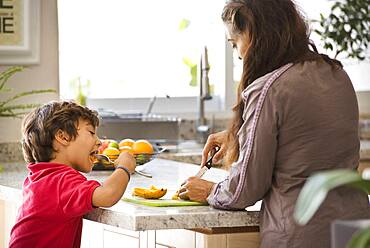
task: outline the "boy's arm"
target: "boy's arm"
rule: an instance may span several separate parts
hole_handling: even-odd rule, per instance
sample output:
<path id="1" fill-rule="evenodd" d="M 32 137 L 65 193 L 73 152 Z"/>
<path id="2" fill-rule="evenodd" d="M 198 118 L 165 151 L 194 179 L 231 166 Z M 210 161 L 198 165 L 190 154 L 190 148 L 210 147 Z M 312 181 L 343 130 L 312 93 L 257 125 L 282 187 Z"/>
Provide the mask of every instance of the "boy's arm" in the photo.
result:
<path id="1" fill-rule="evenodd" d="M 126 189 L 129 181 L 129 176 L 123 169 L 117 169 L 103 182 L 102 186 L 97 187 L 93 193 L 92 202 L 93 206 L 98 207 L 110 207 L 117 203 L 120 200 Z M 132 174 L 134 171 L 136 166 L 136 162 L 133 156 L 127 152 L 122 152 L 116 162 L 116 164 L 123 166 L 129 170 Z"/>

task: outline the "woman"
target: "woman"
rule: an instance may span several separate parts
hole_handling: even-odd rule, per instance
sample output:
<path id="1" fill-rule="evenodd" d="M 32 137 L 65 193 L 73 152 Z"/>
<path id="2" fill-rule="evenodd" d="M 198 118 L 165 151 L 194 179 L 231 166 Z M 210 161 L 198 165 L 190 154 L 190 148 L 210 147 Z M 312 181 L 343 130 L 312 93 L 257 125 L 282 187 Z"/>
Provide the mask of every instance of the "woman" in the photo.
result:
<path id="1" fill-rule="evenodd" d="M 259 200 L 263 200 L 261 211 L 261 247 L 330 247 L 330 222 L 338 218 L 343 219 L 368 218 L 370 212 L 367 196 L 359 191 L 348 188 L 340 188 L 330 193 L 322 206 L 312 220 L 305 227 L 297 226 L 293 218 L 293 211 L 297 197 L 307 178 L 314 172 L 338 168 L 357 168 L 359 159 L 358 112 L 356 97 L 350 80 L 339 62 L 317 52 L 316 48 L 309 44 L 308 31 L 304 20 L 291 0 L 232 0 L 227 3 L 222 14 L 222 18 L 226 26 L 228 39 L 243 61 L 243 72 L 238 91 L 238 96 L 231 127 L 226 131 L 211 135 L 204 148 L 202 165 L 204 164 L 209 152 L 216 147 L 220 148 L 214 158 L 214 162 L 222 158 L 231 165 L 228 178 L 218 184 L 193 177 L 188 179 L 180 191 L 180 197 L 198 201 L 206 201 L 215 208 L 234 210 L 243 209 L 254 204 Z"/>

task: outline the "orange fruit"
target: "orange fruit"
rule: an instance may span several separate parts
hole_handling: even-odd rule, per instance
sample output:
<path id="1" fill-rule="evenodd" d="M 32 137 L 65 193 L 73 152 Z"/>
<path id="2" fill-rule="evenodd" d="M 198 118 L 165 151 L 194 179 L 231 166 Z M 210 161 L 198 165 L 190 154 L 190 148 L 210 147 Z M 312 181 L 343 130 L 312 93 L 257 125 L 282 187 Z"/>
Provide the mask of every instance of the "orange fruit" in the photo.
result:
<path id="1" fill-rule="evenodd" d="M 127 146 L 132 147 L 135 142 L 134 140 L 127 138 L 128 139 L 124 139 L 119 142 L 119 147 Z"/>
<path id="2" fill-rule="evenodd" d="M 113 160 L 117 159 L 120 153 L 120 152 L 117 148 L 111 147 L 106 148 L 103 152 L 103 154 L 107 156 L 112 160 Z"/>
<path id="3" fill-rule="evenodd" d="M 134 152 L 132 148 L 133 147 L 127 146 L 122 146 L 119 148 L 120 152 L 128 152 L 132 154 L 134 154 Z"/>
<path id="4" fill-rule="evenodd" d="M 153 154 L 154 150 L 152 145 L 146 140 L 138 140 L 133 144 L 133 148 L 134 154 Z"/>

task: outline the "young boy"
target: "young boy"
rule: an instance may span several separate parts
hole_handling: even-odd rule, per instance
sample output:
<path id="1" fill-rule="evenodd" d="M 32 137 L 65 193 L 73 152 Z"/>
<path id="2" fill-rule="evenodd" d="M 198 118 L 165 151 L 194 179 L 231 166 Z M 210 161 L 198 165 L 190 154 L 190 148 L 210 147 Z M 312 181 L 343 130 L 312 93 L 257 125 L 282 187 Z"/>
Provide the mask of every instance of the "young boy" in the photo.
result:
<path id="1" fill-rule="evenodd" d="M 80 247 L 83 215 L 90 211 L 95 207 L 110 207 L 119 201 L 125 190 L 130 178 L 130 173 L 134 172 L 136 165 L 135 159 L 128 152 L 122 153 L 116 161 L 116 170 L 106 179 L 102 185 L 98 182 L 93 180 L 88 180 L 80 172 L 88 173 L 92 170 L 94 158 L 98 148 L 101 143 L 96 134 L 96 127 L 100 124 L 96 112 L 72 102 L 51 102 L 33 111 L 24 118 L 22 125 L 22 131 L 23 135 L 22 146 L 24 157 L 28 163 L 29 174 L 23 184 L 23 202 L 19 210 L 16 223 L 11 232 L 10 247 Z"/>

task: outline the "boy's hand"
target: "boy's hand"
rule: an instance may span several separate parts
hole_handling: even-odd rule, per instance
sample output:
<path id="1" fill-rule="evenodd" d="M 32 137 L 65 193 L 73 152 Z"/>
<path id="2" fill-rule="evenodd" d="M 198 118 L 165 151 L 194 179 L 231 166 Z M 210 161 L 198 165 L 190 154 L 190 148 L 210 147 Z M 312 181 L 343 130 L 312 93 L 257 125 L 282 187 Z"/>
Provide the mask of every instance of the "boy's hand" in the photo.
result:
<path id="1" fill-rule="evenodd" d="M 128 152 L 122 152 L 119 156 L 114 162 L 115 166 L 121 165 L 125 167 L 132 173 L 135 171 L 136 165 L 136 161 L 133 155 Z"/>
<path id="2" fill-rule="evenodd" d="M 116 170 L 105 180 L 101 186 L 96 188 L 93 194 L 92 200 L 93 206 L 98 207 L 110 207 L 117 203 L 120 200 L 126 189 L 129 181 L 128 179 L 128 175 L 124 177 L 122 175 L 126 173 L 121 170 Z M 135 171 L 136 165 L 136 161 L 133 155 L 127 152 L 122 152 L 114 163 L 115 163 L 115 166 L 121 165 L 128 169 L 129 172 L 132 173 Z"/>

